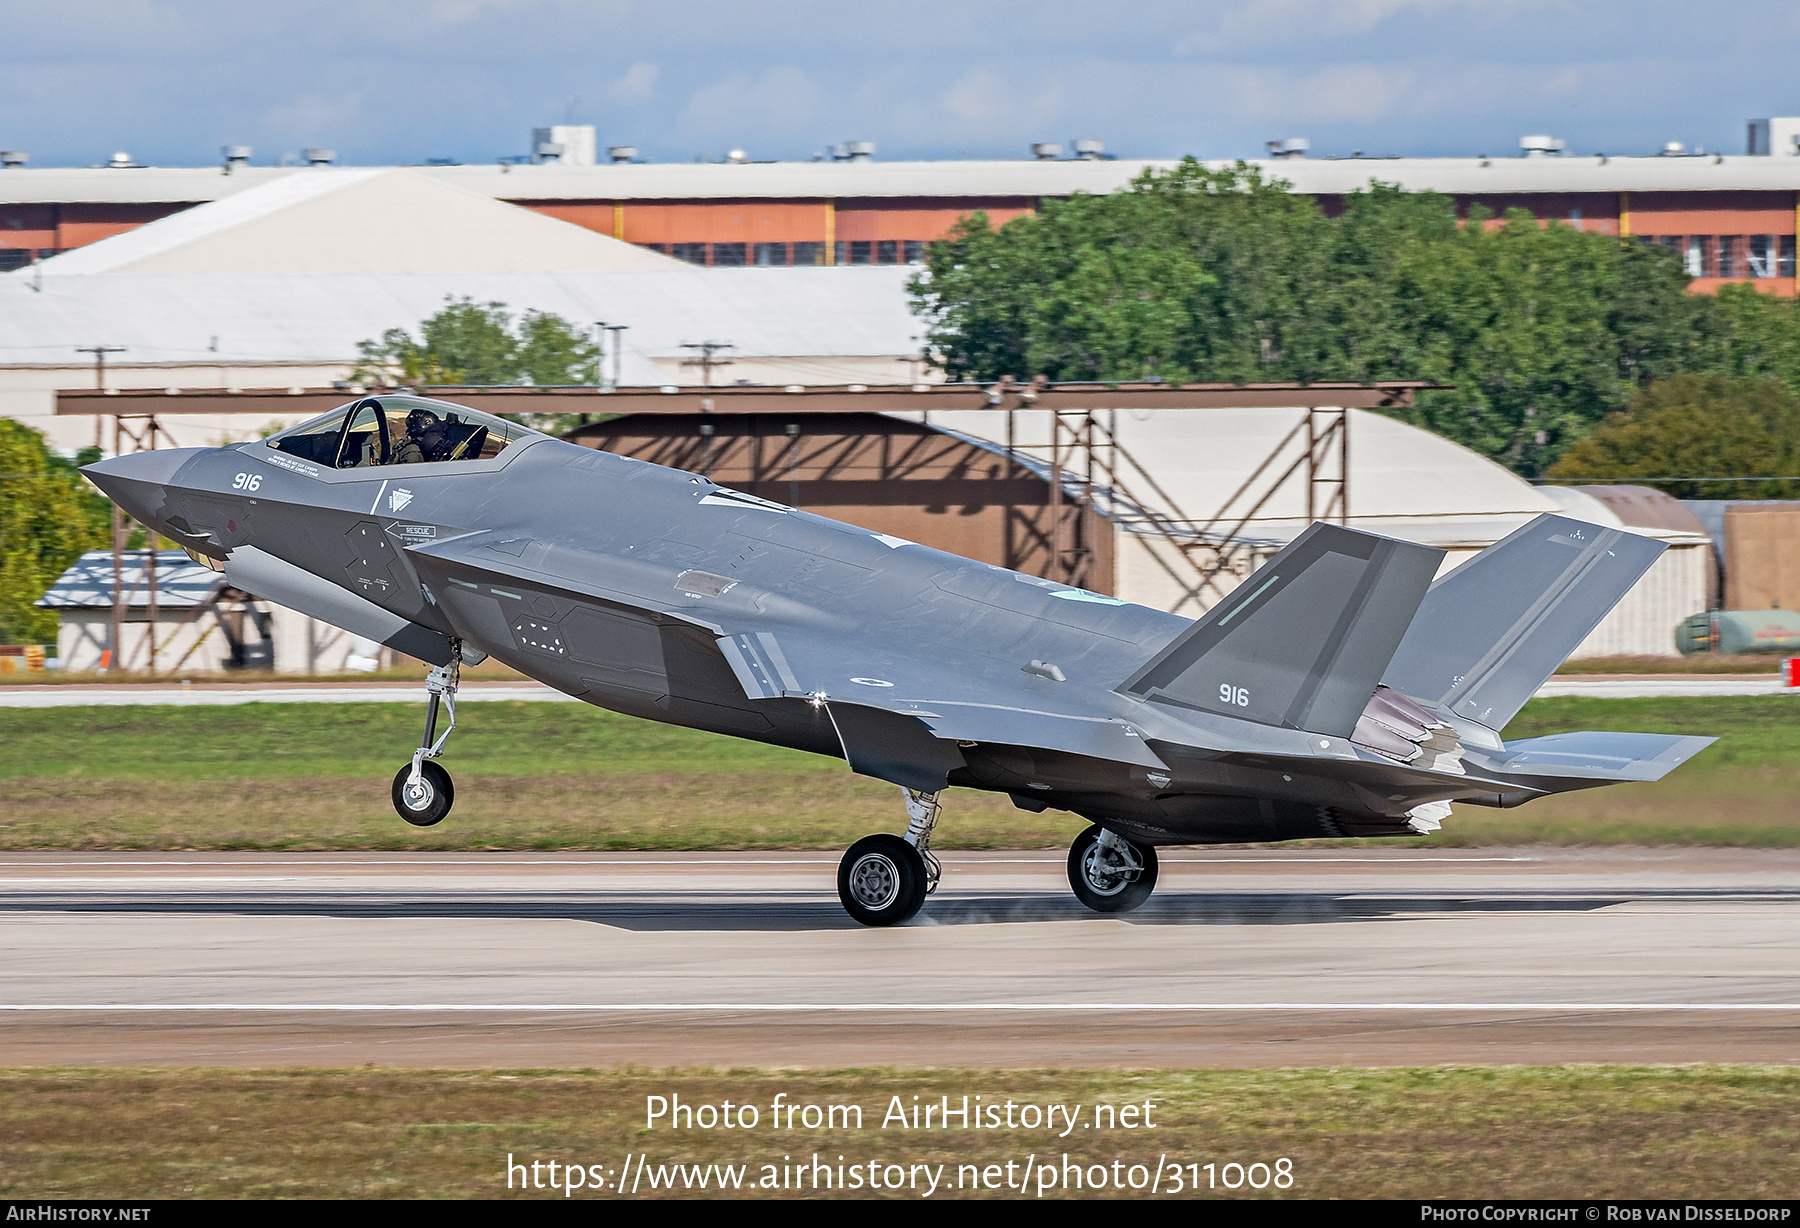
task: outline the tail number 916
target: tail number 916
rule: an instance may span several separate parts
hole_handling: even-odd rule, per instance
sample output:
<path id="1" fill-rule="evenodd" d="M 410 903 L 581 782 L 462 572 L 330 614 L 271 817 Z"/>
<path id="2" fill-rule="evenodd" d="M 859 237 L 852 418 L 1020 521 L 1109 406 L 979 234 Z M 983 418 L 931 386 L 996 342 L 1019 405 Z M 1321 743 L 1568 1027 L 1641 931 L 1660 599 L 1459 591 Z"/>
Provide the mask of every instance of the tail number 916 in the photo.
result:
<path id="1" fill-rule="evenodd" d="M 1228 684 L 1220 684 L 1219 693 L 1220 702 L 1230 706 L 1245 707 L 1249 706 L 1250 700 L 1248 689 Z"/>
<path id="2" fill-rule="evenodd" d="M 238 473 L 232 483 L 233 489 L 251 492 L 258 490 L 264 475 L 245 473 Z"/>

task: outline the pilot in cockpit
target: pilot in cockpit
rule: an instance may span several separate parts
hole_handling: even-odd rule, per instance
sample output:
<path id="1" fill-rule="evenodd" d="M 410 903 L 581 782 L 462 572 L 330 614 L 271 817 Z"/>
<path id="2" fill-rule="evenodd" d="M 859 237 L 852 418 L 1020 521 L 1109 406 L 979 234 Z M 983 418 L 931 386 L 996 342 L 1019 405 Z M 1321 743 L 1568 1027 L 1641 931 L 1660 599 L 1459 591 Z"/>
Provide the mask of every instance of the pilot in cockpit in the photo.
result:
<path id="1" fill-rule="evenodd" d="M 450 437 L 439 417 L 429 409 L 415 408 L 408 413 L 406 420 L 406 432 L 395 452 L 392 464 L 405 464 L 437 461 L 443 459 L 451 446 Z"/>

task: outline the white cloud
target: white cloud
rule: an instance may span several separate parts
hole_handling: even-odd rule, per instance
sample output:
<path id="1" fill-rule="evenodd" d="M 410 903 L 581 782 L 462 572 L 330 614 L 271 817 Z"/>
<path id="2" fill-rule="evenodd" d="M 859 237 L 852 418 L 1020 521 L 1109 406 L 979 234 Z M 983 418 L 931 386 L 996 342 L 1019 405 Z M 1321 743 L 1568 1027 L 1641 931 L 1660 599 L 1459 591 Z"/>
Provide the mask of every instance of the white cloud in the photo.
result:
<path id="1" fill-rule="evenodd" d="M 1182 55 L 1211 53 L 1276 42 L 1364 36 L 1389 21 L 1447 14 L 1484 19 L 1539 4 L 1542 0 L 1249 0 L 1246 4 L 1225 11 L 1206 27 L 1176 41 L 1173 50 Z"/>
<path id="2" fill-rule="evenodd" d="M 693 93 L 676 122 L 676 131 L 691 139 L 741 145 L 759 138 L 780 140 L 811 139 L 835 116 L 825 93 L 802 70 L 789 66 L 775 66 L 756 79 L 737 73 Z"/>
<path id="3" fill-rule="evenodd" d="M 631 65 L 624 75 L 608 87 L 608 95 L 613 101 L 626 105 L 646 103 L 652 99 L 659 74 L 658 66 L 653 63 L 641 61 Z"/>

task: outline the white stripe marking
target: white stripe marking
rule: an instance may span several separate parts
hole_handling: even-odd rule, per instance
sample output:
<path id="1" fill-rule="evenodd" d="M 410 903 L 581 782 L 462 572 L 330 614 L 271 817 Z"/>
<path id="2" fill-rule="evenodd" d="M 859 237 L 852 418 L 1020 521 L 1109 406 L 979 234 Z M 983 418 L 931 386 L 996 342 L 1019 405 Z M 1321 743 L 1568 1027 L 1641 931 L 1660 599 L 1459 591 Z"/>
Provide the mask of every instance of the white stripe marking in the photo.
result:
<path id="1" fill-rule="evenodd" d="M 250 1012 L 291 1013 L 305 1012 L 362 1013 L 391 1012 L 517 1013 L 526 1012 L 613 1013 L 634 1012 L 717 1013 L 895 1012 L 918 1013 L 1061 1013 L 1094 1011 L 1211 1013 L 1256 1011 L 1431 1012 L 1609 1013 L 1671 1011 L 1696 1012 L 1800 1012 L 1800 1003 L 1471 1002 L 1467 1003 L 1400 1002 L 1240 1002 L 1236 1003 L 1148 1002 L 1040 1003 L 720 1003 L 546 1003 L 204 1003 L 182 1004 L 136 1003 L 0 1004 L 0 1012 L 162 1012 L 171 1013 Z"/>

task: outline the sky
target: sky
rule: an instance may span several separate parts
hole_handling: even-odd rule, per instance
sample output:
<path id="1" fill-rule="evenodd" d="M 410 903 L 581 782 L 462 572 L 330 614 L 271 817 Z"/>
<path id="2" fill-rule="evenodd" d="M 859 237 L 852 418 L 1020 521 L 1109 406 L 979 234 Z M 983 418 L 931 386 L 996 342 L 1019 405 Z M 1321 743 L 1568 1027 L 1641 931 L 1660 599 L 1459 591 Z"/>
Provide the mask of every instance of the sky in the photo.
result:
<path id="1" fill-rule="evenodd" d="M 1666 140 L 1742 154 L 1746 119 L 1800 113 L 1790 51 L 1800 34 L 1800 5 L 1761 0 L 1554 3 L 1549 0 L 925 0 L 883 4 L 797 0 L 766 4 L 695 0 L 288 0 L 275 4 L 227 0 L 0 0 L 8 51 L 0 82 L 0 148 L 29 151 L 32 166 L 90 165 L 121 150 L 154 165 L 213 165 L 223 144 L 252 145 L 256 165 L 311 147 L 335 148 L 342 163 L 486 162 L 527 152 L 532 127 L 574 121 L 596 125 L 601 146 L 631 144 L 652 161 L 715 159 L 736 148 L 757 160 L 806 160 L 845 140 L 875 141 L 878 159 L 1025 158 L 1031 142 L 1097 138 L 1121 158 L 1258 157 L 1270 139 L 1306 137 L 1319 155 L 1461 156 L 1517 153 L 1519 136 L 1542 132 L 1565 139 L 1571 152 L 1654 153 Z"/>

